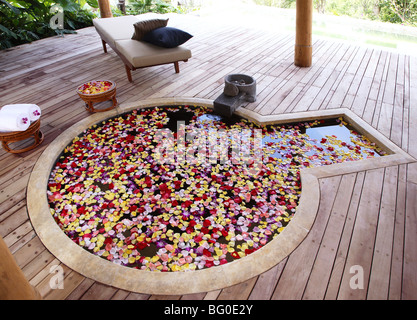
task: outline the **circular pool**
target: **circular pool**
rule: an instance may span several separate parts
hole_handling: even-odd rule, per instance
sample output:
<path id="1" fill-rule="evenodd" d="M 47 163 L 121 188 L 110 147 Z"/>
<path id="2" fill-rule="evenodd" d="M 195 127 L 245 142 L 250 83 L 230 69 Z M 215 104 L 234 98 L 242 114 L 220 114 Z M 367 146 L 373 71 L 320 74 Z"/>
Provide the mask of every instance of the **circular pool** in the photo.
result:
<path id="1" fill-rule="evenodd" d="M 289 124 L 261 126 L 243 118 L 236 117 L 225 120 L 213 113 L 211 104 L 183 102 L 137 106 L 121 112 L 115 111 L 100 117 L 96 115 L 70 129 L 54 143 L 49 146 L 46 155 L 53 159 L 49 165 L 34 169 L 33 186 L 43 184 L 43 200 L 36 204 L 31 201 L 33 187 L 28 189 L 28 204 L 32 222 L 42 241 L 64 264 L 86 276 L 107 284 L 136 292 L 181 294 L 219 289 L 246 280 L 271 268 L 292 251 L 304 238 L 313 222 L 318 201 L 318 181 L 309 175 L 300 176 L 301 170 L 331 164 L 379 156 L 381 151 L 367 139 L 344 126 L 343 119 L 304 121 Z M 344 139 L 325 131 L 330 127 L 342 127 L 350 133 Z M 311 191 L 301 199 L 301 188 L 306 180 Z"/>

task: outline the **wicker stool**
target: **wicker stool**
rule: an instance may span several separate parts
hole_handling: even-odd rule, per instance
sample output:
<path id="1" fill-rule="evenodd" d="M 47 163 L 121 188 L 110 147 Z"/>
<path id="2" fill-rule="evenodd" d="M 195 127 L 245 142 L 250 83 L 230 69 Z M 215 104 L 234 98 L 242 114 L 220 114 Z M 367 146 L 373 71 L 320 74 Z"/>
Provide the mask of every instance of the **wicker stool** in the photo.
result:
<path id="1" fill-rule="evenodd" d="M 42 143 L 44 139 L 44 135 L 40 130 L 40 118 L 38 120 L 32 123 L 26 131 L 6 132 L 0 132 L 0 140 L 4 149 L 8 152 L 16 154 L 25 152 L 29 151 L 33 149 Z M 9 145 L 11 143 L 21 141 L 32 137 L 33 135 L 35 142 L 30 146 L 22 149 L 16 150 L 10 148 Z"/>
<path id="2" fill-rule="evenodd" d="M 87 94 L 83 93 L 80 89 L 84 84 L 78 87 L 77 92 L 80 97 L 85 103 L 86 109 L 91 112 L 102 112 L 110 110 L 116 107 L 117 103 L 116 96 L 116 83 L 113 82 L 108 80 L 104 80 L 112 84 L 109 90 L 100 93 L 92 94 Z M 98 109 L 94 108 L 93 103 L 103 102 L 108 100 L 112 100 L 113 104 L 109 107 L 104 109 Z M 92 83 L 90 82 L 89 82 L 85 84 Z"/>

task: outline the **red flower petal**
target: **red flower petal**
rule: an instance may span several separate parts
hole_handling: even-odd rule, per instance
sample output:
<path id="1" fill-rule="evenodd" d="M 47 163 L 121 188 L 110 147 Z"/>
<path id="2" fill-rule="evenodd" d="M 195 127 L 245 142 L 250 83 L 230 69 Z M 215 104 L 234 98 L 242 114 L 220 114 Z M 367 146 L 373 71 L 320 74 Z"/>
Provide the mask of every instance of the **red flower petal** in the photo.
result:
<path id="1" fill-rule="evenodd" d="M 190 228 L 191 227 L 194 227 L 197 223 L 193 220 L 192 219 L 189 223 Z"/>
<path id="2" fill-rule="evenodd" d="M 201 232 L 205 233 L 203 234 L 208 234 L 209 233 L 209 229 L 205 227 L 202 227 L 201 230 Z"/>
<path id="3" fill-rule="evenodd" d="M 138 242 L 137 245 L 136 245 L 139 250 L 141 250 L 145 249 L 148 245 L 144 242 Z"/>

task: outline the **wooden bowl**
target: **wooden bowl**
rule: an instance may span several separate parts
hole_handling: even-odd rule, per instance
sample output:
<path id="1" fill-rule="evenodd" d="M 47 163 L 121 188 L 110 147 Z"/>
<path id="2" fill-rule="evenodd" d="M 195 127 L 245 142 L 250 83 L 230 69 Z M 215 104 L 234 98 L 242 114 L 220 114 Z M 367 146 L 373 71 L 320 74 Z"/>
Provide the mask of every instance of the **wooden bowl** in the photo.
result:
<path id="1" fill-rule="evenodd" d="M 85 102 L 87 110 L 91 112 L 102 112 L 107 111 L 114 108 L 117 104 L 116 95 L 116 83 L 112 81 L 108 80 L 92 80 L 81 85 L 77 88 L 77 92 L 81 99 Z M 111 107 L 103 109 L 95 109 L 92 104 L 105 101 L 112 100 L 113 103 Z"/>
<path id="2" fill-rule="evenodd" d="M 10 153 L 22 153 L 33 149 L 42 143 L 44 139 L 44 135 L 40 130 L 40 118 L 30 125 L 28 129 L 24 131 L 6 132 L 0 132 L 0 140 L 4 149 Z M 16 150 L 9 147 L 10 143 L 21 141 L 29 138 L 33 136 L 35 141 L 31 146 L 21 149 Z"/>

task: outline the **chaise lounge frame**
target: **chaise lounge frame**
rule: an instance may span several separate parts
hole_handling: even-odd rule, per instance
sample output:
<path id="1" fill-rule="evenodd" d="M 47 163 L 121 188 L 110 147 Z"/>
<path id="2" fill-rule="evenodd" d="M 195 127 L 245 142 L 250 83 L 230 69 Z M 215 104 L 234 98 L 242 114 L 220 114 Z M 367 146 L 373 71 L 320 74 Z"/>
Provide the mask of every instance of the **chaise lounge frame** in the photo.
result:
<path id="1" fill-rule="evenodd" d="M 133 82 L 131 71 L 138 69 L 155 66 L 167 64 L 170 64 L 168 63 L 156 64 L 147 66 L 145 67 L 134 67 L 118 49 L 114 46 L 110 40 L 106 39 L 106 38 L 102 33 L 97 30 L 97 31 L 101 38 L 103 47 L 104 53 L 107 53 L 107 46 L 105 45 L 109 45 L 112 49 L 121 59 L 125 65 L 126 72 L 129 82 Z M 179 62 L 179 61 L 188 62 L 188 59 L 184 60 L 180 60 L 176 61 L 173 62 L 175 70 L 176 73 L 180 73 Z"/>
<path id="2" fill-rule="evenodd" d="M 152 64 L 142 66 L 138 67 L 134 66 L 126 57 L 116 46 L 115 42 L 111 39 L 105 34 L 96 26 L 96 30 L 100 37 L 101 37 L 104 53 L 107 53 L 107 45 L 109 45 L 113 50 L 121 59 L 124 63 L 127 76 L 129 82 L 133 82 L 131 71 L 138 69 L 173 63 L 174 64 L 175 72 L 178 73 L 180 72 L 179 63 L 180 61 L 187 62 L 189 58 L 185 59 L 175 60 L 167 62 Z M 133 25 L 132 27 L 132 34 L 133 32 Z M 189 56 L 191 57 L 191 51 Z"/>

